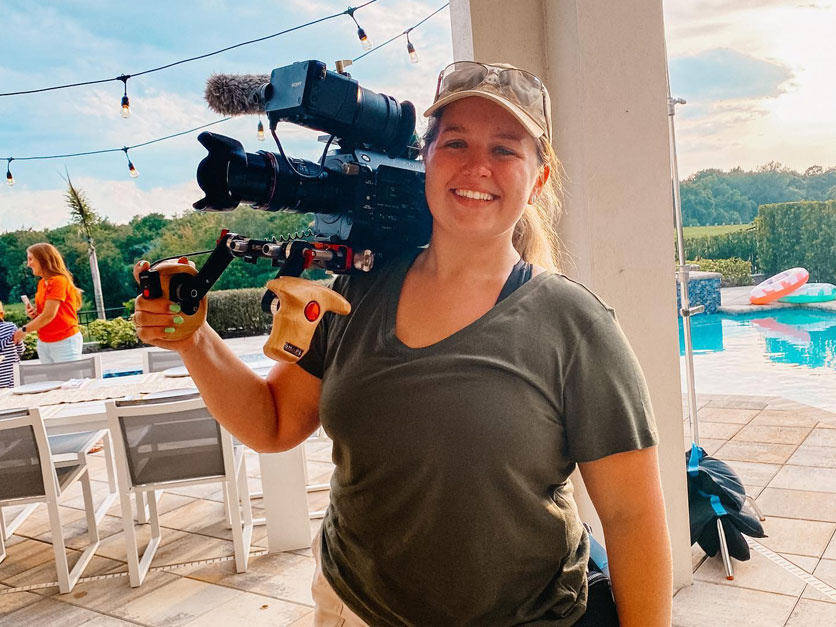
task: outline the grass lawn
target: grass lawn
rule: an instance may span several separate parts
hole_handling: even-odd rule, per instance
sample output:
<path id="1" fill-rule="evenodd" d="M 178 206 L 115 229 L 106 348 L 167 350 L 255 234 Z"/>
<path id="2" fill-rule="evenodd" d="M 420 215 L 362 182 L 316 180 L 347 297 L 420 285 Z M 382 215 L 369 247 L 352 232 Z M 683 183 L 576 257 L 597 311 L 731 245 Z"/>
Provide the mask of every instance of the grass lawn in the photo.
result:
<path id="1" fill-rule="evenodd" d="M 684 236 L 686 239 L 690 238 L 720 235 L 748 229 L 752 227 L 752 224 L 735 224 L 733 225 L 699 226 L 693 227 L 684 227 Z"/>
<path id="2" fill-rule="evenodd" d="M 22 316 L 25 315 L 24 306 L 22 302 L 4 302 L 3 305 L 4 308 L 7 313 L 17 314 Z"/>

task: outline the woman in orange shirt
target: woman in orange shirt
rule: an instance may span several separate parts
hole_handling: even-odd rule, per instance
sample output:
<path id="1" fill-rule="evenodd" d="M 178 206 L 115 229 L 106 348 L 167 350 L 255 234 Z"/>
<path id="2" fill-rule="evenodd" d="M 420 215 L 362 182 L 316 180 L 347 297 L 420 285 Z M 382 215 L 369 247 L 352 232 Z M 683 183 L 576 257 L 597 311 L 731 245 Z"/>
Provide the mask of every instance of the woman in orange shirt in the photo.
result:
<path id="1" fill-rule="evenodd" d="M 38 284 L 35 299 L 35 307 L 27 303 L 25 312 L 32 320 L 15 332 L 14 341 L 19 343 L 28 332 L 38 331 L 38 353 L 41 363 L 52 363 L 70 361 L 81 358 L 83 341 L 79 326 L 77 313 L 82 301 L 80 290 L 74 285 L 72 275 L 68 270 L 60 253 L 54 246 L 48 243 L 37 243 L 27 248 L 27 265 L 32 271 L 34 275 L 42 277 Z"/>

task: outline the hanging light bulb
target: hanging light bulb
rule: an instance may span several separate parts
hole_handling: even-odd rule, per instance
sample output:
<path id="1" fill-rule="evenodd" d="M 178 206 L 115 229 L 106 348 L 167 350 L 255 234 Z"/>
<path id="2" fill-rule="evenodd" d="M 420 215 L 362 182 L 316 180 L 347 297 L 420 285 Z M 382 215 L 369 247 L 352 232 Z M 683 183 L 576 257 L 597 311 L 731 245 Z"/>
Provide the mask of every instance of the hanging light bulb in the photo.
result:
<path id="1" fill-rule="evenodd" d="M 6 179 L 7 185 L 12 186 L 16 183 L 13 176 L 10 170 L 10 164 L 12 160 L 13 159 L 8 159 L 7 162 L 7 168 Z"/>
<path id="2" fill-rule="evenodd" d="M 123 152 L 125 153 L 128 164 L 129 173 L 132 178 L 137 178 L 139 175 L 139 173 L 130 159 L 128 155 L 128 148 L 123 146 Z"/>
<path id="3" fill-rule="evenodd" d="M 122 81 L 124 85 L 124 93 L 121 99 L 121 114 L 122 118 L 128 118 L 130 115 L 130 101 L 127 95 L 127 80 L 131 77 L 128 75 L 123 75 L 118 76 L 118 80 Z"/>
<path id="4" fill-rule="evenodd" d="M 373 46 L 373 45 L 363 28 L 358 26 L 357 34 L 362 46 L 363 50 L 369 51 Z"/>
<path id="5" fill-rule="evenodd" d="M 409 39 L 408 33 L 407 35 L 407 49 L 410 60 L 413 64 L 418 63 L 420 60 L 419 56 L 413 44 Z"/>
<path id="6" fill-rule="evenodd" d="M 355 23 L 357 27 L 357 35 L 361 43 L 363 50 L 369 51 L 373 46 L 371 41 L 368 37 L 365 31 L 359 24 L 354 16 L 354 12 L 356 11 L 356 8 L 349 7 L 345 12 L 345 14 L 349 15 Z"/>
<path id="7" fill-rule="evenodd" d="M 261 119 L 260 118 L 258 123 L 257 130 L 257 139 L 260 141 L 265 141 L 265 138 L 264 127 Z"/>

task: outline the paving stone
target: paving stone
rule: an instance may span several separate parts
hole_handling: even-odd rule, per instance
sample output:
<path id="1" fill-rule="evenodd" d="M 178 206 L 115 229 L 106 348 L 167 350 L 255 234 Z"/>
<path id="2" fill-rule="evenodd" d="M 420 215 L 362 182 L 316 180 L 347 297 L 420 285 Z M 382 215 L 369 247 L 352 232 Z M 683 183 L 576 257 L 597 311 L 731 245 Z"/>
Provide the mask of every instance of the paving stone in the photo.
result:
<path id="1" fill-rule="evenodd" d="M 694 575 L 695 580 L 722 585 L 726 585 L 781 594 L 799 596 L 807 584 L 760 554 L 753 551 L 751 559 L 745 562 L 733 561 L 734 580 L 727 581 L 722 560 L 719 555 L 706 560 Z M 801 557 L 805 562 L 804 569 L 811 573 L 818 561 L 818 559 Z M 796 558 L 795 563 L 801 566 L 798 562 L 799 558 Z"/>
<path id="2" fill-rule="evenodd" d="M 794 519 L 770 516 L 762 523 L 768 538 L 758 539 L 760 543 L 778 553 L 787 553 L 810 556 L 817 558 L 821 557 L 836 529 L 836 523 Z"/>
<path id="3" fill-rule="evenodd" d="M 123 603 L 112 609 L 112 613 L 125 619 L 147 625 L 164 625 L 168 627 L 181 627 L 210 612 L 222 605 L 243 595 L 240 591 L 220 586 L 215 586 L 185 578 L 175 578 L 175 580 L 127 603 Z"/>
<path id="4" fill-rule="evenodd" d="M 807 491 L 781 489 L 766 487 L 757 499 L 757 503 L 767 517 L 771 516 L 832 522 L 836 522 L 836 494 Z"/>
<path id="5" fill-rule="evenodd" d="M 796 603 L 796 597 L 792 596 L 747 589 L 724 584 L 718 584 L 696 581 L 692 586 L 681 589 L 673 598 L 673 627 L 783 627 Z"/>
<path id="6" fill-rule="evenodd" d="M 822 627 L 836 625 L 836 604 L 819 602 L 814 600 L 805 599 L 801 599 L 797 605 L 793 610 L 789 619 L 786 624 L 786 627 Z"/>
<path id="7" fill-rule="evenodd" d="M 728 442 L 717 451 L 716 456 L 724 460 L 733 460 L 763 463 L 785 463 L 790 456 L 794 453 L 797 447 L 791 444 L 752 442 L 745 442 L 732 440 Z"/>
<path id="8" fill-rule="evenodd" d="M 813 428 L 809 427 L 776 426 L 762 425 L 754 425 L 750 424 L 745 426 L 733 437 L 733 441 L 742 441 L 789 444 L 801 444 Z"/>
<path id="9" fill-rule="evenodd" d="M 769 487 L 820 492 L 836 493 L 836 469 L 801 466 L 784 465 L 770 482 Z"/>
<path id="10" fill-rule="evenodd" d="M 312 607 L 278 600 L 251 593 L 244 593 L 217 607 L 193 621 L 186 623 L 184 627 L 216 627 L 220 625 L 245 625 L 249 627 L 276 627 L 282 625 L 296 625 L 298 621 L 308 615 L 312 615 Z"/>
<path id="11" fill-rule="evenodd" d="M 781 467 L 780 464 L 772 464 L 731 460 L 722 460 L 727 462 L 731 468 L 735 471 L 743 482 L 748 485 L 764 486 L 768 485 L 771 480 Z"/>
<path id="12" fill-rule="evenodd" d="M 747 424 L 759 413 L 759 409 L 739 409 L 724 407 L 715 407 L 710 404 L 698 411 L 698 416 L 700 423 L 705 422 L 720 422 L 740 424 Z"/>
<path id="13" fill-rule="evenodd" d="M 804 442 L 805 445 L 823 446 L 836 448 L 836 430 L 822 427 L 818 427 L 813 429 Z"/>
<path id="14" fill-rule="evenodd" d="M 802 444 L 790 458 L 787 463 L 800 466 L 810 466 L 830 468 L 836 468 L 836 448 L 827 446 L 818 446 Z"/>

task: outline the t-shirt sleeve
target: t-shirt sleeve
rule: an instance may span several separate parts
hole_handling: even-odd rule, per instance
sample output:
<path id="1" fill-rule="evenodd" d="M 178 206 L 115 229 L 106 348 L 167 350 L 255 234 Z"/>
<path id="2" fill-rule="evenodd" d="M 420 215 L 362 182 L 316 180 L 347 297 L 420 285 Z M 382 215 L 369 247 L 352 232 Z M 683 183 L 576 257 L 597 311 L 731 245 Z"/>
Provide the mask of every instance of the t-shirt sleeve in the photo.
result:
<path id="1" fill-rule="evenodd" d="M 58 276 L 51 277 L 45 291 L 45 300 L 51 300 L 66 301 L 69 296 L 68 282 L 66 278 L 60 275 Z"/>
<path id="2" fill-rule="evenodd" d="M 611 310 L 606 310 L 594 321 L 582 336 L 566 367 L 563 384 L 563 403 L 568 453 L 572 460 L 578 462 L 592 461 L 617 453 L 645 448 L 656 444 L 658 440 L 654 416 L 645 380 L 638 361 Z"/>

